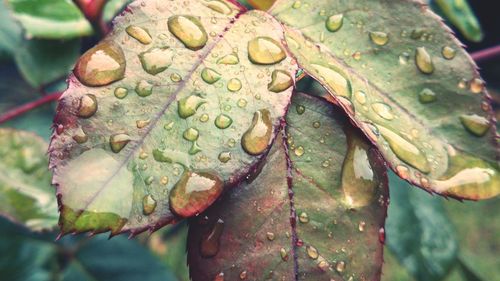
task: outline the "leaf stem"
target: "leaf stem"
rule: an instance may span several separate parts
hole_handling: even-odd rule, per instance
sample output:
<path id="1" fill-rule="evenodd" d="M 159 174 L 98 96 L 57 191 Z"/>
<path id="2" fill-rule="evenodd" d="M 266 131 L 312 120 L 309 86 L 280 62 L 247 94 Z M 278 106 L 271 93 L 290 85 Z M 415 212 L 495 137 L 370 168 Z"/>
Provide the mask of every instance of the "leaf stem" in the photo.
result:
<path id="1" fill-rule="evenodd" d="M 476 63 L 482 62 L 500 56 L 500 45 L 499 45 L 492 47 L 479 51 L 472 53 L 471 52 L 471 56 Z"/>
<path id="2" fill-rule="evenodd" d="M 99 37 L 103 37 L 109 33 L 110 29 L 106 22 L 104 21 L 103 17 L 103 13 L 104 7 L 107 2 L 106 0 L 72 0 L 75 4 L 81 11 L 84 15 L 86 19 L 90 22 L 94 30 L 98 35 Z"/>
<path id="3" fill-rule="evenodd" d="M 18 107 L 13 108 L 12 110 L 8 111 L 0 116 L 0 124 L 17 117 L 23 114 L 44 104 L 52 102 L 58 100 L 62 94 L 62 92 L 56 92 L 44 96 L 36 100 L 27 103 Z"/>

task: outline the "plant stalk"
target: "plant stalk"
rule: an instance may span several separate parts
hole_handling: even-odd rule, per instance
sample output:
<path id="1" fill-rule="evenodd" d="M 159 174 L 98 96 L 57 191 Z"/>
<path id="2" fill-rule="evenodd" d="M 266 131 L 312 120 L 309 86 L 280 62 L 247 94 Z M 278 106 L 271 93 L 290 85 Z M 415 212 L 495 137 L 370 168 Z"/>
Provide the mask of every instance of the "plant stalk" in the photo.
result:
<path id="1" fill-rule="evenodd" d="M 53 102 L 58 100 L 62 94 L 62 92 L 56 92 L 44 96 L 39 99 L 32 101 L 8 111 L 0 116 L 0 124 L 1 124 L 12 119 L 17 117 L 29 111 L 47 103 Z"/>

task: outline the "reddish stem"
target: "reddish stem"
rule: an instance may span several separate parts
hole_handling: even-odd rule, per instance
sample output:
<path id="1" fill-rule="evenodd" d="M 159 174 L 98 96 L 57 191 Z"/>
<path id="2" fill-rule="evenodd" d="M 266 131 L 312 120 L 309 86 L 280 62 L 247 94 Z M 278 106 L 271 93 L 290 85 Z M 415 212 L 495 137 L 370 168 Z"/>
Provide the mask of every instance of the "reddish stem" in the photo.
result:
<path id="1" fill-rule="evenodd" d="M 95 31 L 101 36 L 106 35 L 109 31 L 109 26 L 104 22 L 103 17 L 103 13 L 104 7 L 108 0 L 72 0 L 78 7 L 87 19 L 92 25 Z"/>
<path id="2" fill-rule="evenodd" d="M 472 53 L 471 52 L 471 56 L 476 63 L 482 62 L 500 56 L 500 45 L 499 45 L 492 47 L 479 51 Z"/>
<path id="3" fill-rule="evenodd" d="M 57 92 L 50 94 L 46 95 L 41 98 L 34 101 L 29 102 L 21 106 L 15 108 L 1 115 L 0 116 L 0 124 L 17 117 L 23 114 L 44 104 L 52 102 L 58 100 L 62 94 L 61 92 Z"/>

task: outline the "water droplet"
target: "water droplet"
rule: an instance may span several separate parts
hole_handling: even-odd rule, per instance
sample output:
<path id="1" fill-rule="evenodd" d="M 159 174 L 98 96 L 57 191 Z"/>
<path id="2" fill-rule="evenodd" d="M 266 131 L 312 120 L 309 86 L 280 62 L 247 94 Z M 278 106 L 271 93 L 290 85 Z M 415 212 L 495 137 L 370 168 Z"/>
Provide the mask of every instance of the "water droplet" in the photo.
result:
<path id="1" fill-rule="evenodd" d="M 227 84 L 227 89 L 232 92 L 236 92 L 240 90 L 242 88 L 242 84 L 240 80 L 237 78 L 233 78 L 229 80 Z"/>
<path id="2" fill-rule="evenodd" d="M 205 113 L 201 115 L 199 119 L 201 121 L 199 122 L 206 123 L 209 119 L 209 115 Z"/>
<path id="3" fill-rule="evenodd" d="M 163 185 L 167 185 L 169 181 L 169 178 L 166 176 L 162 176 L 160 179 L 160 184 Z"/>
<path id="4" fill-rule="evenodd" d="M 251 124 L 247 131 L 244 134 L 241 141 L 243 149 L 250 155 L 258 155 L 264 152 L 267 148 L 270 142 L 272 137 L 273 129 L 271 118 L 271 113 L 267 109 L 263 109 L 254 113 L 253 119 Z"/>
<path id="5" fill-rule="evenodd" d="M 147 51 L 140 54 L 139 57 L 143 68 L 148 74 L 155 75 L 164 71 L 172 64 L 173 60 L 173 53 L 170 48 L 166 47 L 162 48 L 153 48 Z"/>
<path id="6" fill-rule="evenodd" d="M 367 100 L 367 97 L 365 92 L 361 91 L 356 91 L 354 94 L 354 96 L 357 102 L 361 104 L 362 105 L 366 104 Z"/>
<path id="7" fill-rule="evenodd" d="M 247 103 L 248 102 L 244 99 L 239 99 L 237 103 L 237 106 L 241 108 L 242 108 L 246 107 Z"/>
<path id="8" fill-rule="evenodd" d="M 302 223 L 307 223 L 309 222 L 309 218 L 306 212 L 301 212 L 301 214 L 299 216 L 299 221 Z"/>
<path id="9" fill-rule="evenodd" d="M 104 86 L 123 78 L 125 74 L 126 63 L 124 54 L 120 46 L 108 40 L 107 40 L 90 49 L 83 55 L 79 59 L 75 67 L 74 73 L 81 83 L 87 86 Z"/>
<path id="10" fill-rule="evenodd" d="M 149 215 L 154 212 L 155 208 L 156 208 L 157 204 L 156 200 L 154 199 L 152 195 L 149 194 L 145 196 L 144 195 L 142 203 L 143 205 L 143 214 L 145 215 Z"/>
<path id="11" fill-rule="evenodd" d="M 186 140 L 191 141 L 193 142 L 197 140 L 199 136 L 199 131 L 197 129 L 193 128 L 189 128 L 185 130 L 183 134 L 183 138 Z"/>
<path id="12" fill-rule="evenodd" d="M 135 39 L 141 43 L 145 45 L 149 44 L 152 42 L 152 38 L 148 32 L 147 30 L 138 26 L 131 25 L 126 28 L 126 30 L 127 34 Z"/>
<path id="13" fill-rule="evenodd" d="M 445 59 L 450 60 L 454 58 L 456 54 L 456 50 L 448 46 L 446 46 L 442 48 L 442 55 Z"/>
<path id="14" fill-rule="evenodd" d="M 303 147 L 301 146 L 297 146 L 299 147 L 295 148 L 294 152 L 296 156 L 301 157 L 303 154 L 304 156 L 305 151 Z"/>
<path id="15" fill-rule="evenodd" d="M 339 30 L 342 27 L 343 23 L 343 18 L 344 18 L 343 14 L 338 14 L 330 16 L 326 21 L 325 24 L 326 29 L 331 32 L 335 32 Z"/>
<path id="16" fill-rule="evenodd" d="M 114 153 L 118 153 L 129 143 L 131 139 L 129 135 L 122 133 L 111 135 L 109 141 L 111 149 Z"/>
<path id="17" fill-rule="evenodd" d="M 296 110 L 297 114 L 302 115 L 305 111 L 305 107 L 301 105 L 297 105 L 296 108 Z"/>
<path id="18" fill-rule="evenodd" d="M 164 125 L 164 129 L 169 131 L 170 129 L 171 131 L 174 126 L 176 124 L 172 121 Z"/>
<path id="19" fill-rule="evenodd" d="M 337 262 L 337 263 L 335 268 L 337 272 L 342 273 L 345 269 L 345 263 L 344 261 L 341 261 Z"/>
<path id="20" fill-rule="evenodd" d="M 82 144 L 88 141 L 88 136 L 83 130 L 81 127 L 78 127 L 75 132 L 72 138 L 79 144 Z"/>
<path id="21" fill-rule="evenodd" d="M 437 95 L 431 90 L 427 88 L 425 88 L 420 92 L 418 97 L 420 103 L 425 104 L 435 102 L 437 99 Z"/>
<path id="22" fill-rule="evenodd" d="M 231 126 L 231 125 L 233 121 L 229 116 L 224 114 L 221 114 L 217 116 L 214 123 L 217 128 L 221 129 L 225 129 Z"/>
<path id="23" fill-rule="evenodd" d="M 474 78 L 470 83 L 470 88 L 471 92 L 477 94 L 481 93 L 484 89 L 484 81 L 478 78 Z"/>
<path id="24" fill-rule="evenodd" d="M 434 65 L 431 57 L 427 51 L 425 47 L 420 47 L 416 49 L 416 53 L 415 60 L 417 66 L 420 71 L 425 74 L 432 74 L 434 71 Z"/>
<path id="25" fill-rule="evenodd" d="M 399 63 L 402 65 L 406 65 L 408 62 L 410 58 L 410 56 L 407 52 L 403 52 L 399 57 Z"/>
<path id="26" fill-rule="evenodd" d="M 388 105 L 384 103 L 373 103 L 371 106 L 374 111 L 381 117 L 384 119 L 389 120 L 393 120 L 394 118 L 394 116 L 392 112 L 392 108 Z"/>
<path id="27" fill-rule="evenodd" d="M 272 73 L 271 77 L 271 81 L 268 85 L 268 89 L 273 92 L 278 93 L 283 91 L 287 89 L 293 85 L 293 80 L 289 73 L 285 71 L 281 70 L 274 70 Z"/>
<path id="28" fill-rule="evenodd" d="M 297 0 L 292 4 L 292 8 L 294 9 L 298 9 L 300 8 L 302 4 L 301 1 Z"/>
<path id="29" fill-rule="evenodd" d="M 246 279 L 247 275 L 247 271 L 242 271 L 239 276 L 241 280 L 242 280 Z"/>
<path id="30" fill-rule="evenodd" d="M 115 89 L 114 94 L 116 98 L 121 99 L 125 98 L 128 94 L 128 89 L 120 87 L 119 87 Z"/>
<path id="31" fill-rule="evenodd" d="M 288 261 L 288 255 L 287 251 L 283 248 L 281 248 L 280 251 L 280 255 L 283 261 L 286 261 L 284 262 Z"/>
<path id="32" fill-rule="evenodd" d="M 201 76 L 204 81 L 209 84 L 213 84 L 218 81 L 219 81 L 221 77 L 220 73 L 211 68 L 204 68 L 202 71 Z"/>
<path id="33" fill-rule="evenodd" d="M 235 65 L 239 63 L 239 58 L 237 54 L 233 53 L 220 58 L 220 59 L 217 60 L 217 64 L 231 65 Z"/>
<path id="34" fill-rule="evenodd" d="M 221 273 L 217 274 L 213 280 L 214 281 L 224 281 L 225 279 L 224 277 L 224 273 L 223 272 L 219 272 Z"/>
<path id="35" fill-rule="evenodd" d="M 230 138 L 227 143 L 229 147 L 234 147 L 236 143 L 236 141 L 232 138 Z"/>
<path id="36" fill-rule="evenodd" d="M 218 157 L 219 161 L 223 163 L 226 163 L 231 160 L 231 152 L 225 151 L 223 152 L 221 152 Z"/>
<path id="37" fill-rule="evenodd" d="M 178 101 L 178 113 L 181 118 L 185 119 L 195 114 L 197 110 L 201 105 L 205 103 L 204 99 L 198 95 L 194 94 L 183 98 Z"/>
<path id="38" fill-rule="evenodd" d="M 322 271 L 325 272 L 327 271 L 329 267 L 329 263 L 325 260 L 321 260 L 318 264 L 318 268 Z"/>
<path id="39" fill-rule="evenodd" d="M 358 229 L 361 233 L 362 232 L 365 230 L 366 222 L 362 221 L 358 224 Z"/>
<path id="40" fill-rule="evenodd" d="M 185 15 L 178 15 L 172 16 L 168 19 L 168 28 L 171 33 L 184 44 L 185 47 L 191 50 L 195 51 L 200 49 L 204 47 L 207 42 L 208 38 L 207 34 L 204 28 L 200 22 L 196 17 Z"/>
<path id="41" fill-rule="evenodd" d="M 459 81 L 458 86 L 460 89 L 465 89 L 467 86 L 467 80 L 463 78 Z"/>
<path id="42" fill-rule="evenodd" d="M 396 133 L 386 128 L 381 126 L 377 126 L 381 134 L 388 143 L 391 149 L 394 153 L 399 159 L 422 172 L 426 174 L 430 172 L 430 167 L 425 155 L 418 148 Z"/>
<path id="43" fill-rule="evenodd" d="M 273 241 L 275 238 L 275 234 L 272 232 L 268 232 L 267 231 L 266 236 L 269 241 Z"/>
<path id="44" fill-rule="evenodd" d="M 215 172 L 207 171 L 185 171 L 178 182 L 174 186 L 170 194 L 169 200 L 171 209 L 179 216 L 187 218 L 200 213 L 208 207 L 219 197 L 223 190 L 223 181 Z"/>
<path id="45" fill-rule="evenodd" d="M 352 94 L 352 90 L 350 81 L 346 77 L 341 71 L 335 68 L 331 67 L 326 67 L 321 65 L 315 64 L 310 64 L 315 70 L 320 77 L 320 79 L 325 83 L 328 90 L 332 92 L 336 95 L 348 98 L 350 98 Z"/>
<path id="46" fill-rule="evenodd" d="M 137 128 L 139 128 L 140 129 L 145 127 L 149 125 L 150 123 L 150 119 L 146 119 L 148 120 L 137 120 L 136 123 Z"/>
<path id="47" fill-rule="evenodd" d="M 231 13 L 232 11 L 232 9 L 225 3 L 221 1 L 216 0 L 212 0 L 205 4 L 209 7 L 209 8 L 219 13 L 227 15 Z"/>
<path id="48" fill-rule="evenodd" d="M 286 58 L 286 54 L 282 46 L 275 40 L 269 37 L 256 37 L 248 42 L 248 56 L 251 62 L 257 64 L 268 65 L 275 64 L 280 62 Z"/>
<path id="49" fill-rule="evenodd" d="M 182 80 L 182 77 L 177 73 L 172 73 L 170 76 L 171 81 L 174 82 L 178 82 Z"/>
<path id="50" fill-rule="evenodd" d="M 376 32 L 370 32 L 369 35 L 371 41 L 377 45 L 382 46 L 386 45 L 389 41 L 389 37 L 387 33 L 378 31 L 374 31 Z"/>
<path id="51" fill-rule="evenodd" d="M 396 166 L 396 172 L 400 178 L 405 179 L 409 179 L 410 175 L 408 167 L 407 167 L 403 165 L 400 165 Z"/>
<path id="52" fill-rule="evenodd" d="M 319 255 L 318 251 L 315 247 L 311 246 L 306 246 L 306 251 L 309 257 L 310 258 L 314 260 L 318 259 Z"/>
<path id="53" fill-rule="evenodd" d="M 135 92 L 136 92 L 138 96 L 142 97 L 146 97 L 152 94 L 153 90 L 153 85 L 149 83 L 149 82 L 145 80 L 142 80 L 138 82 L 135 88 Z"/>
<path id="54" fill-rule="evenodd" d="M 98 105 L 97 100 L 95 96 L 91 94 L 86 94 L 81 97 L 79 103 L 77 115 L 82 118 L 89 118 L 93 116 L 97 111 L 98 109 Z"/>
<path id="55" fill-rule="evenodd" d="M 222 219 L 218 219 L 211 227 L 211 229 L 205 233 L 202 237 L 200 245 L 200 253 L 202 257 L 206 258 L 210 258 L 216 256 L 219 250 L 220 246 L 220 238 L 222 235 L 224 228 L 224 222 Z"/>
<path id="56" fill-rule="evenodd" d="M 321 124 L 319 121 L 314 121 L 312 125 L 313 125 L 313 128 L 320 128 Z"/>
<path id="57" fill-rule="evenodd" d="M 488 131 L 490 128 L 490 122 L 484 117 L 474 114 L 472 115 L 464 115 L 460 116 L 460 120 L 462 124 L 467 130 L 469 132 L 476 136 L 481 137 L 485 135 Z"/>
<path id="58" fill-rule="evenodd" d="M 323 168 L 326 168 L 330 166 L 330 161 L 328 160 L 324 160 L 321 165 Z"/>

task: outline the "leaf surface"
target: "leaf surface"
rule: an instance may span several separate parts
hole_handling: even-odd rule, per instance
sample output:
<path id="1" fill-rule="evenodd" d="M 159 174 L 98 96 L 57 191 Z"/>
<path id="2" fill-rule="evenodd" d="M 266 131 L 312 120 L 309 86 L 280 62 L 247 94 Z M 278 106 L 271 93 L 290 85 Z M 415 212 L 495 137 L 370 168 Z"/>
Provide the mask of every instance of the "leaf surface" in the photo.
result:
<path id="1" fill-rule="evenodd" d="M 437 16 L 419 1 L 337 1 L 327 0 L 285 1 L 277 1 L 270 12 L 285 24 L 288 46 L 302 68 L 310 75 L 323 84 L 354 121 L 380 150 L 392 168 L 401 177 L 427 190 L 449 196 L 470 199 L 491 198 L 500 192 L 500 178 L 498 163 L 498 145 L 495 127 L 489 99 L 475 65 L 459 43 Z"/>
<path id="2" fill-rule="evenodd" d="M 289 103 L 292 85 L 297 67 L 287 55 L 281 42 L 283 38 L 279 23 L 263 12 L 253 11 L 240 15 L 240 7 L 228 2 L 191 0 L 188 6 L 179 1 L 168 2 L 152 1 L 142 5 L 140 1 L 133 2 L 124 14 L 116 19 L 114 31 L 106 39 L 81 57 L 70 80 L 69 88 L 62 97 L 55 123 L 55 130 L 50 149 L 52 167 L 62 210 L 61 223 L 63 232 L 84 231 L 140 232 L 146 229 L 156 229 L 176 219 L 192 216 L 202 211 L 218 198 L 223 189 L 237 183 L 266 153 Z"/>
<path id="3" fill-rule="evenodd" d="M 326 102 L 301 94 L 295 94 L 292 100 L 292 105 L 287 116 L 287 130 L 285 142 L 275 142 L 259 175 L 252 181 L 233 189 L 219 202 L 202 215 L 190 221 L 188 255 L 191 277 L 194 281 L 205 280 L 346 280 L 352 278 L 364 280 L 379 280 L 382 261 L 382 245 L 378 240 L 384 224 L 387 204 L 387 188 L 384 168 L 374 150 L 344 121 L 338 118 L 340 111 Z"/>
<path id="4" fill-rule="evenodd" d="M 50 174 L 47 170 L 48 162 L 46 155 L 47 145 L 44 140 L 32 133 L 10 129 L 0 128 L 0 157 L 2 160 L 0 164 L 0 191 L 2 195 L 0 198 L 0 214 L 15 222 L 22 224 L 34 230 L 53 229 L 57 224 L 57 203 L 54 196 L 54 190 L 51 184 L 51 178 Z"/>

